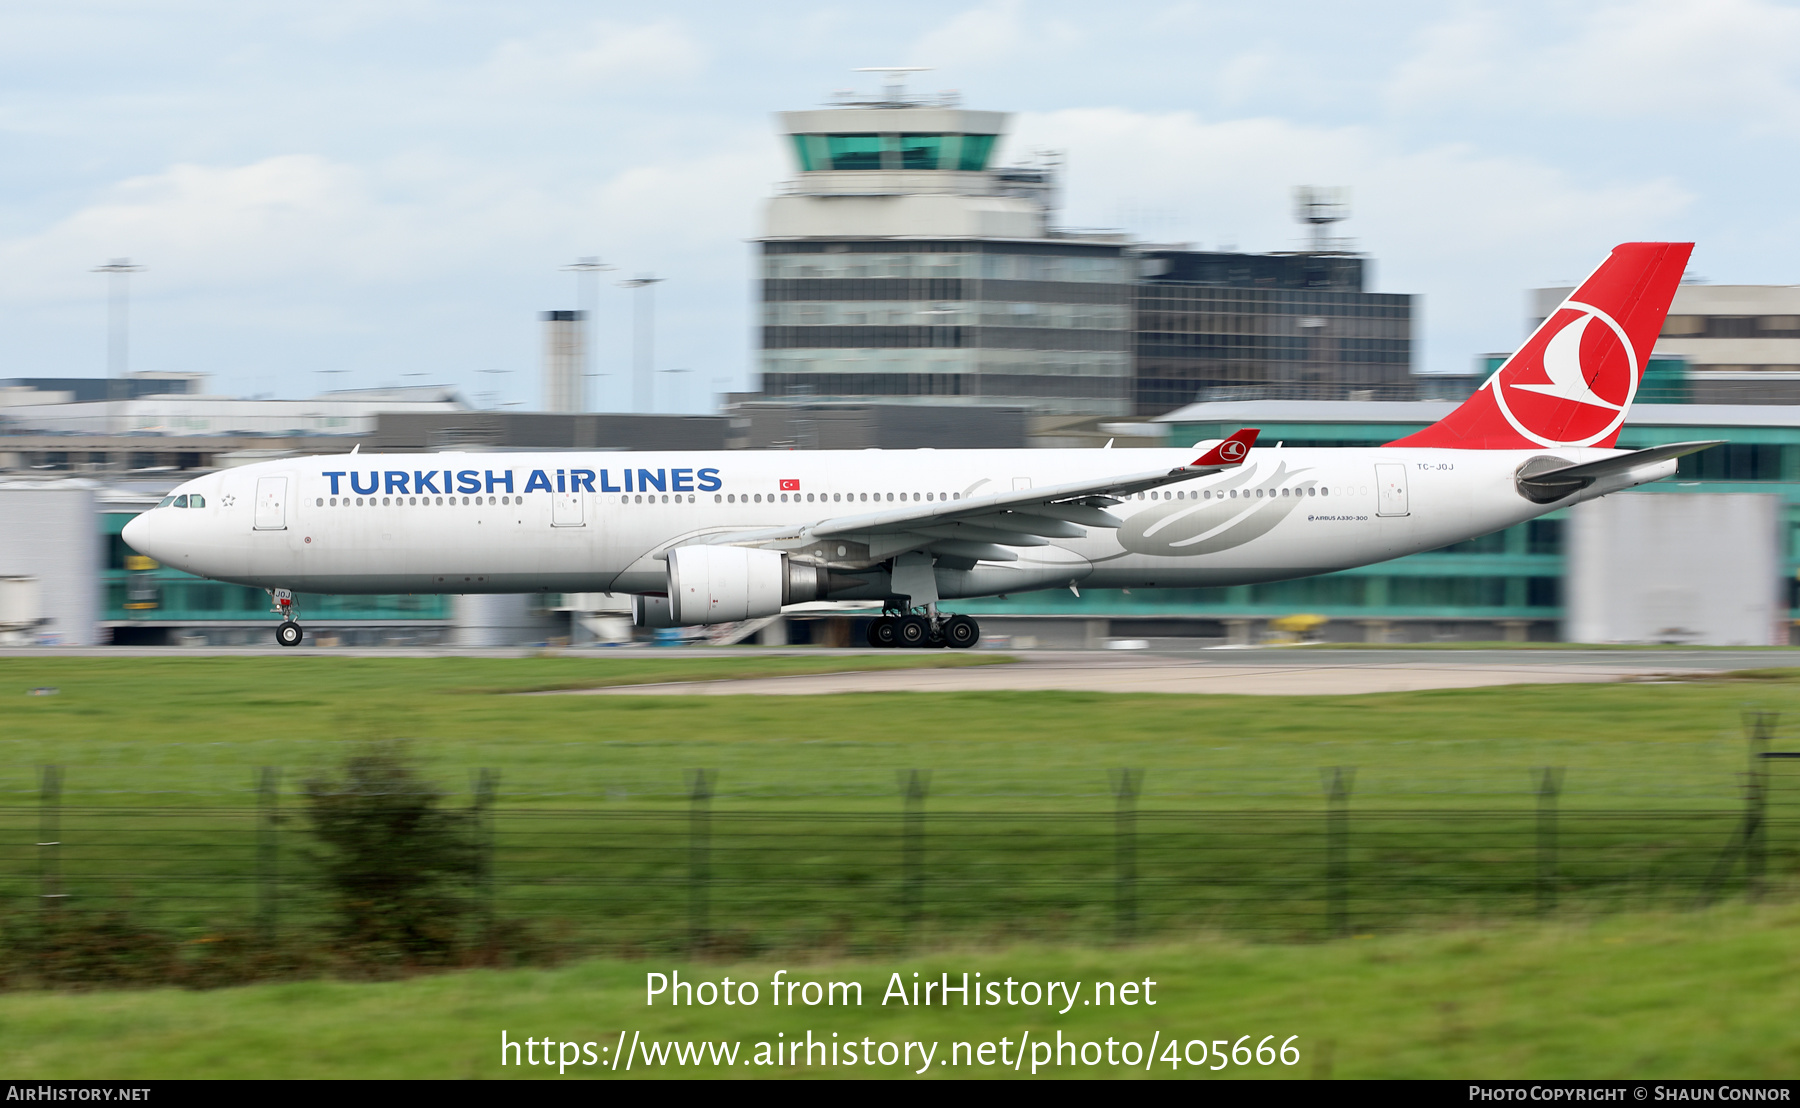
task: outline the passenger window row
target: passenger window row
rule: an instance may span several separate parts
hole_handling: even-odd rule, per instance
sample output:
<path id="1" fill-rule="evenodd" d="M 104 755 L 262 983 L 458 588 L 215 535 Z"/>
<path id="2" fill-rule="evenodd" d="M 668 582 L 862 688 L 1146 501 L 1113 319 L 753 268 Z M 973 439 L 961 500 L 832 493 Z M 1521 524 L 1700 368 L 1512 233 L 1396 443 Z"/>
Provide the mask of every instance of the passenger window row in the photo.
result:
<path id="1" fill-rule="evenodd" d="M 806 494 L 803 502 L 835 503 L 894 502 L 945 501 L 961 499 L 961 493 L 930 492 L 890 493 L 860 493 Z M 764 494 L 724 494 L 723 501 L 727 503 L 764 503 Z M 767 494 L 766 503 L 777 503 L 777 494 Z M 800 493 L 792 493 L 792 503 L 802 502 Z M 779 502 L 788 503 L 790 494 L 779 494 Z M 715 503 L 720 502 L 721 497 L 715 494 Z"/>
<path id="2" fill-rule="evenodd" d="M 1330 496 L 1331 487 L 1310 485 L 1269 490 L 1157 490 L 1126 495 L 1125 500 L 1203 500 L 1239 498 Z M 481 505 L 484 497 L 474 496 L 339 497 L 315 498 L 317 507 L 383 506 L 438 506 Z M 961 500 L 961 493 L 889 493 L 860 493 L 804 494 L 806 503 L 847 503 L 929 502 Z M 765 494 L 715 494 L 714 503 L 802 503 L 800 493 Z M 205 507 L 205 499 L 198 494 L 164 497 L 157 507 Z M 525 496 L 485 497 L 486 505 L 523 505 Z M 696 503 L 696 496 L 666 495 L 660 497 L 660 503 Z M 645 494 L 627 494 L 620 497 L 620 504 L 646 503 Z M 648 503 L 658 503 L 658 496 L 650 493 Z"/>
<path id="3" fill-rule="evenodd" d="M 459 496 L 413 496 L 375 497 L 366 497 L 366 506 L 458 506 Z M 351 498 L 347 497 L 315 498 L 316 507 L 330 506 L 335 507 L 365 506 L 365 497 Z M 526 498 L 521 496 L 487 496 L 484 501 L 488 505 L 522 505 Z M 460 501 L 461 506 L 482 505 L 484 498 L 480 496 L 461 496 Z"/>
<path id="4" fill-rule="evenodd" d="M 1222 490 L 1216 493 L 1211 490 L 1189 491 L 1183 490 L 1140 493 L 1126 498 L 1140 500 L 1205 499 L 1250 498 L 1277 497 L 1330 496 L 1330 487 L 1309 485 L 1268 490 Z"/>
<path id="5" fill-rule="evenodd" d="M 914 502 L 929 502 L 961 500 L 961 493 L 863 493 L 805 494 L 804 499 L 800 493 L 764 494 L 714 494 L 714 504 L 763 503 L 848 503 L 909 501 Z M 643 495 L 622 495 L 619 503 L 646 503 Z M 671 503 L 670 497 L 665 495 L 661 497 L 661 503 Z M 695 496 L 686 497 L 685 503 L 695 503 Z M 657 503 L 658 497 L 651 495 L 648 503 Z M 683 503 L 681 496 L 674 496 L 674 503 Z"/>

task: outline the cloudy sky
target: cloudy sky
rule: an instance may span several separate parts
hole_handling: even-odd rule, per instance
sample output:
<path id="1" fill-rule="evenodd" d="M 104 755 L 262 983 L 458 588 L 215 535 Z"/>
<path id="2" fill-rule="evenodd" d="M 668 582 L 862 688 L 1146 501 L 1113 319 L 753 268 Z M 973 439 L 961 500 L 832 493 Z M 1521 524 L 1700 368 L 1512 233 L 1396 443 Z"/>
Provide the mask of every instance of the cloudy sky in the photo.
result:
<path id="1" fill-rule="evenodd" d="M 531 408 L 539 404 L 537 311 L 575 305 L 569 261 L 596 254 L 620 268 L 599 286 L 600 403 L 622 405 L 630 359 L 631 301 L 619 275 L 658 273 L 658 362 L 663 410 L 706 410 L 714 392 L 751 382 L 751 248 L 762 199 L 790 170 L 770 113 L 818 104 L 837 88 L 875 85 L 854 66 L 932 65 L 915 88 L 960 90 L 967 105 L 1018 112 L 1006 155 L 1056 147 L 1068 158 L 1065 222 L 1216 248 L 1292 249 L 1289 189 L 1303 183 L 1350 186 L 1356 214 L 1345 229 L 1375 258 L 1376 289 L 1422 296 L 1416 369 L 1447 372 L 1519 341 L 1526 287 L 1577 278 L 1622 239 L 1695 239 L 1694 273 L 1718 282 L 1800 283 L 1794 183 L 1800 131 L 1800 8 L 1754 0 L 1658 0 L 1625 4 L 990 3 L 629 5 L 597 3 L 315 0 L 303 5 L 190 0 L 0 4 L 0 377 L 105 373 L 105 260 L 125 255 L 148 268 L 133 279 L 132 368 L 212 372 L 215 392 L 303 397 L 325 388 L 443 381 Z"/>

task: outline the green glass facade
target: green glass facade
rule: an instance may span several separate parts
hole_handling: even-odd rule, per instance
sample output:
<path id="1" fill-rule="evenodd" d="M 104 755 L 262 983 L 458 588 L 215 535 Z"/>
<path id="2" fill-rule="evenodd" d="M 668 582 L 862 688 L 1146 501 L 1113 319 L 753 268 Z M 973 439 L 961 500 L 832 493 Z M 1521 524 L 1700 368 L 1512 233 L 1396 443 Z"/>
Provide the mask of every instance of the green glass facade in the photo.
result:
<path id="1" fill-rule="evenodd" d="M 100 514 L 105 556 L 102 578 L 102 620 L 110 624 L 175 624 L 264 623 L 273 626 L 270 596 L 262 589 L 207 580 L 156 564 L 151 569 L 132 569 L 131 564 L 139 561 L 119 534 L 135 513 L 110 512 Z M 301 594 L 296 595 L 296 604 L 306 622 L 355 621 L 390 623 L 446 622 L 449 618 L 449 597 L 438 595 L 387 595 L 357 596 Z"/>
<path id="2" fill-rule="evenodd" d="M 1273 583 L 1202 589 L 1083 590 L 1079 598 L 1066 590 L 1038 592 L 1013 597 L 958 602 L 959 609 L 976 615 L 1055 616 L 1124 619 L 1263 619 L 1306 613 L 1348 620 L 1393 619 L 1452 619 L 1535 622 L 1561 619 L 1562 521 L 1555 515 L 1440 550 L 1338 573 Z"/>

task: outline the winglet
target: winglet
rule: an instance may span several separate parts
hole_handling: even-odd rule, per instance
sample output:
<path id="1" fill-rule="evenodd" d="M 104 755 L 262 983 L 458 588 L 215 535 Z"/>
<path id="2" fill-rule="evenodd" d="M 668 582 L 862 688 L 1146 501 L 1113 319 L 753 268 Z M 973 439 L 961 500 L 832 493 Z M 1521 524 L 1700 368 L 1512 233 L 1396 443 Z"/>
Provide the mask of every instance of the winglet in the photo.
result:
<path id="1" fill-rule="evenodd" d="M 1259 434 L 1259 428 L 1245 428 L 1239 430 L 1190 464 L 1189 468 L 1202 467 L 1226 467 L 1240 465 L 1245 461 Z"/>

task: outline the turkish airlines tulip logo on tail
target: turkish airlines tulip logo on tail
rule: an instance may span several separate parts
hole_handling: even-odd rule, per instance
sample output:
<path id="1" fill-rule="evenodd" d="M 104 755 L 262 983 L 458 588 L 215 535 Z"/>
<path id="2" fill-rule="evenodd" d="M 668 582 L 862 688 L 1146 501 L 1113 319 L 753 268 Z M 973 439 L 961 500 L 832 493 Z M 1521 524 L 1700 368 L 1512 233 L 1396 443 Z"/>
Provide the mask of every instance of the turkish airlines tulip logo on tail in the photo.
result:
<path id="1" fill-rule="evenodd" d="M 1234 440 L 1222 443 L 1219 450 L 1220 457 L 1225 460 L 1232 461 L 1242 460 L 1247 451 L 1243 443 Z"/>
<path id="2" fill-rule="evenodd" d="M 1621 426 L 1638 386 L 1641 367 L 1623 328 L 1607 313 L 1590 305 L 1571 300 L 1564 303 L 1511 359 L 1486 382 L 1503 416 L 1519 434 L 1545 447 L 1583 447 L 1601 441 Z"/>

